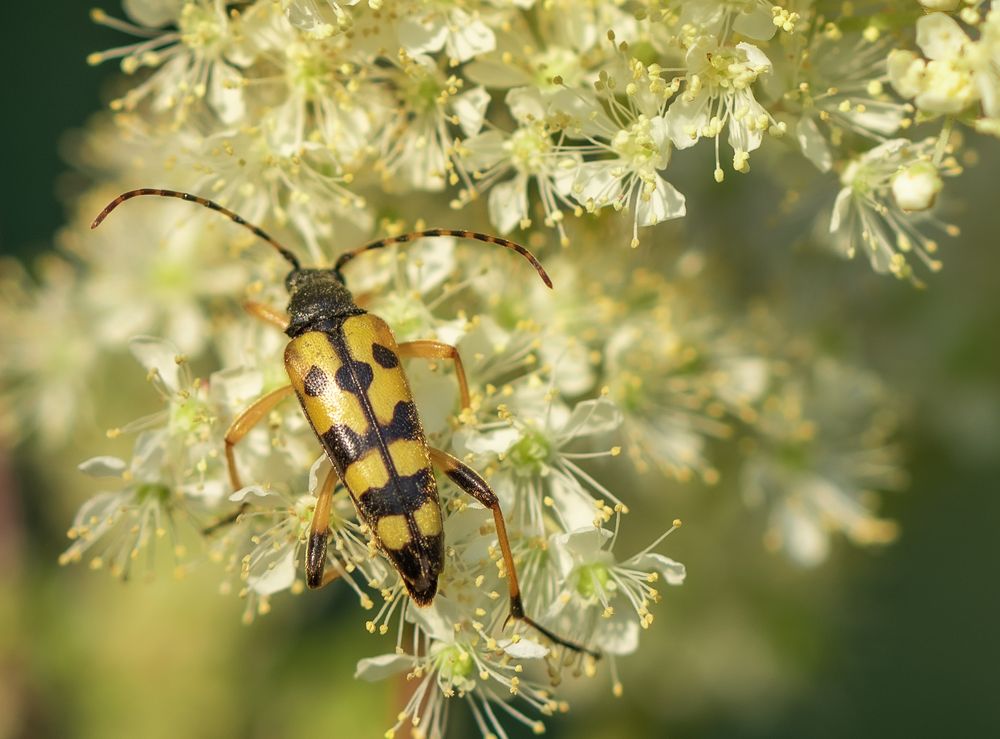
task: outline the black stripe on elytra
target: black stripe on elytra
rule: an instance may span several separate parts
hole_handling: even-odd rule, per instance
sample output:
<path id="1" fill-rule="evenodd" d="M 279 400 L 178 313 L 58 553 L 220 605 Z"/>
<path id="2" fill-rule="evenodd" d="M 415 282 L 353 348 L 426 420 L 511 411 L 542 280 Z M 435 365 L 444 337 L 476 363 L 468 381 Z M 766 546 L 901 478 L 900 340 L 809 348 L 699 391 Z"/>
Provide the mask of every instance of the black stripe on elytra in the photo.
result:
<path id="1" fill-rule="evenodd" d="M 358 498 L 357 505 L 364 518 L 373 523 L 386 515 L 410 515 L 428 500 L 436 500 L 436 485 L 431 468 L 424 468 L 412 475 L 400 477 L 380 488 L 370 489 Z"/>
<path id="2" fill-rule="evenodd" d="M 381 428 L 386 444 L 398 440 L 418 440 L 423 439 L 423 429 L 414 403 L 410 401 L 398 401 L 394 408 L 392 420 Z"/>
<path id="3" fill-rule="evenodd" d="M 389 348 L 377 343 L 373 343 L 372 349 L 373 357 L 378 364 L 382 367 L 388 369 L 394 368 L 399 366 L 399 360 L 397 355 Z"/>
<path id="4" fill-rule="evenodd" d="M 379 424 L 367 391 L 373 379 L 373 367 L 352 357 L 341 325 L 338 331 L 325 334 L 342 364 L 336 374 L 335 380 L 344 391 L 355 392 L 349 385 L 365 390 L 355 395 L 371 424 L 363 439 L 354 434 L 350 439 L 352 446 L 341 446 L 337 443 L 347 438 L 340 433 L 340 427 L 331 428 L 324 436 L 324 442 L 331 457 L 345 468 L 372 449 L 378 449 L 389 475 L 386 486 L 359 494 L 356 504 L 363 518 L 373 525 L 384 515 L 409 514 L 429 499 L 437 500 L 437 488 L 433 473 L 429 467 L 407 477 L 400 477 L 393 463 L 387 446 L 395 440 L 423 440 L 423 431 L 413 401 L 401 400 L 395 405 L 392 420 L 386 425 Z M 409 528 L 416 531 L 411 515 L 407 515 Z"/>

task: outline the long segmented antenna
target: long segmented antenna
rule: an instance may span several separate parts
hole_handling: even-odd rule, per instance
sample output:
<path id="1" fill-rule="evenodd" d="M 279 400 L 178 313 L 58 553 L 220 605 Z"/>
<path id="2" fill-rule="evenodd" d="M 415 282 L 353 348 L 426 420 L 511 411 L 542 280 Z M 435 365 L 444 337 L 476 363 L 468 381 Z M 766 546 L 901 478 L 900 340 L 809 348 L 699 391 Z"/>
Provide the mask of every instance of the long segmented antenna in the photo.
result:
<path id="1" fill-rule="evenodd" d="M 234 222 L 247 228 L 257 236 L 273 246 L 293 267 L 296 271 L 301 270 L 301 266 L 296 256 L 260 228 L 246 221 L 240 216 L 215 202 L 189 193 L 164 189 L 140 188 L 123 193 L 109 203 L 92 222 L 91 229 L 97 228 L 108 215 L 123 202 L 138 196 L 150 195 L 176 198 L 196 203 L 212 210 L 217 211 L 228 217 Z"/>
<path id="2" fill-rule="evenodd" d="M 438 228 L 407 233 L 379 240 L 341 255 L 332 270 L 339 276 L 344 265 L 360 254 L 370 250 L 382 248 L 389 245 L 409 242 L 418 239 L 428 237 L 454 237 L 474 240 L 506 247 L 524 256 L 536 270 L 543 281 L 549 288 L 553 287 L 552 282 L 546 271 L 532 253 L 522 246 L 512 241 L 499 237 L 478 232 L 464 230 L 442 229 Z"/>

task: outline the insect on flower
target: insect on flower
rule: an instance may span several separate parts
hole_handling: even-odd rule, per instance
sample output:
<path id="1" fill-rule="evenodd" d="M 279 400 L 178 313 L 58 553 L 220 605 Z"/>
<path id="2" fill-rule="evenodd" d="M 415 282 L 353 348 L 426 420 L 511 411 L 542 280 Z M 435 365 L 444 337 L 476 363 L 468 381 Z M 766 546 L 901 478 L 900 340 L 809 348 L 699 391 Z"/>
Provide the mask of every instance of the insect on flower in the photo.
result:
<path id="1" fill-rule="evenodd" d="M 508 579 L 510 603 L 508 618 L 523 621 L 556 643 L 578 652 L 599 655 L 552 632 L 526 616 L 499 500 L 482 477 L 453 456 L 428 446 L 400 358 L 413 357 L 454 360 L 463 408 L 469 406 L 469 390 L 457 348 L 431 339 L 397 343 L 387 323 L 356 305 L 341 272 L 345 264 L 363 252 L 426 237 L 452 236 L 501 245 L 526 257 L 549 288 L 552 280 L 529 250 L 506 239 L 464 230 L 430 229 L 383 239 L 342 254 L 331 269 L 304 269 L 294 254 L 257 227 L 217 203 L 191 194 L 170 190 L 143 188 L 125 192 L 106 206 L 90 226 L 95 229 L 118 205 L 136 196 L 151 195 L 187 200 L 222 213 L 273 246 L 292 267 L 285 280 L 289 296 L 288 319 L 272 306 L 247 302 L 246 309 L 252 315 L 282 329 L 290 338 L 283 360 L 291 383 L 261 397 L 234 420 L 224 437 L 230 481 L 235 491 L 243 488 L 235 463 L 234 446 L 293 391 L 333 466 L 319 491 L 305 557 L 306 584 L 317 589 L 340 577 L 340 571 L 325 571 L 330 511 L 335 487 L 339 480 L 349 491 L 360 518 L 367 524 L 376 543 L 395 568 L 415 605 L 427 607 L 434 599 L 445 559 L 442 512 L 432 464 L 447 475 L 456 485 L 492 511 Z"/>

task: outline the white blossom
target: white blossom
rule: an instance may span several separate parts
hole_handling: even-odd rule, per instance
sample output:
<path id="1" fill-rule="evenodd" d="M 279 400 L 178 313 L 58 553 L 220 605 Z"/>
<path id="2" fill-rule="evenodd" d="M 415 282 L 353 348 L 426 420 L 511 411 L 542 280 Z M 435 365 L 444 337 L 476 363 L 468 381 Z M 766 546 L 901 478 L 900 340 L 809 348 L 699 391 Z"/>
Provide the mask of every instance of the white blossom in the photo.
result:
<path id="1" fill-rule="evenodd" d="M 898 450 L 888 441 L 896 422 L 895 414 L 883 407 L 885 390 L 874 377 L 822 357 L 800 375 L 789 380 L 764 402 L 757 440 L 752 446 L 741 477 L 745 496 L 751 505 L 768 505 L 770 522 L 764 541 L 774 549 L 785 549 L 797 563 L 814 566 L 828 557 L 832 532 L 841 532 L 854 541 L 869 544 L 883 544 L 894 540 L 898 529 L 895 522 L 878 517 L 872 509 L 872 488 L 896 488 L 902 483 L 895 461 Z"/>
<path id="2" fill-rule="evenodd" d="M 681 585 L 687 576 L 684 565 L 650 550 L 680 525 L 678 520 L 658 540 L 644 551 L 618 563 L 611 551 L 615 536 L 609 530 L 591 527 L 556 535 L 551 543 L 558 569 L 565 585 L 551 609 L 553 617 L 578 611 L 582 603 L 598 603 L 602 608 L 599 619 L 595 610 L 583 609 L 596 620 L 594 630 L 602 650 L 610 655 L 625 656 L 638 649 L 639 630 L 649 628 L 654 619 L 650 606 L 660 600 L 660 593 L 654 585 L 662 578 L 669 586 Z M 631 611 L 626 616 L 621 610 Z"/>
<path id="3" fill-rule="evenodd" d="M 34 282 L 21 265 L 12 259 L 0 260 L 0 406 L 3 411 L 0 430 L 13 441 L 37 433 L 44 446 L 65 444 L 77 422 L 91 417 L 92 399 L 88 392 L 88 384 L 99 366 L 100 347 L 89 334 L 92 317 L 81 305 L 82 288 L 78 276 L 70 265 L 62 259 L 50 258 L 39 263 L 39 281 Z"/>
<path id="4" fill-rule="evenodd" d="M 593 143 L 592 151 L 602 157 L 581 164 L 576 169 L 573 185 L 573 196 L 591 212 L 609 206 L 616 210 L 629 209 L 633 212 L 632 247 L 639 246 L 638 229 L 686 215 L 685 197 L 658 173 L 668 167 L 672 149 L 666 112 L 668 101 L 677 88 L 676 84 L 667 84 L 658 65 L 647 66 L 632 58 L 624 68 L 601 73 L 595 88 L 602 103 L 594 104 L 595 96 L 582 97 L 573 106 L 578 109 L 584 105 L 592 111 L 578 122 L 580 132 Z M 624 104 L 616 97 L 625 92 Z"/>
<path id="5" fill-rule="evenodd" d="M 173 111 L 178 118 L 186 118 L 194 104 L 204 100 L 223 122 L 232 123 L 241 120 L 246 112 L 241 85 L 243 78 L 241 67 L 248 61 L 238 39 L 236 28 L 238 17 L 229 15 L 225 0 L 199 0 L 149 6 L 135 1 L 126 7 L 140 25 L 134 25 L 111 17 L 97 9 L 91 15 L 95 22 L 147 39 L 140 42 L 93 54 L 87 60 L 93 65 L 111 58 L 121 58 L 122 71 L 131 75 L 143 67 L 152 67 L 156 70 L 144 81 L 125 94 L 113 107 L 130 110 L 149 98 L 154 112 Z M 159 27 L 168 23 L 175 24 L 175 30 L 161 31 Z"/>
<path id="6" fill-rule="evenodd" d="M 933 272 L 941 268 L 941 262 L 933 256 L 937 250 L 937 242 L 920 231 L 921 222 L 905 212 L 907 205 L 924 204 L 936 187 L 934 179 L 944 168 L 934 162 L 931 156 L 933 141 L 916 143 L 903 139 L 892 139 L 870 150 L 850 165 L 841 176 L 842 187 L 835 201 L 828 230 L 840 250 L 850 258 L 861 245 L 876 272 L 888 272 L 900 278 L 918 281 L 906 257 L 913 253 Z M 920 172 L 931 181 L 924 185 L 924 197 L 905 192 L 907 180 L 897 180 L 899 176 L 907 177 L 906 172 Z M 888 196 L 897 190 L 901 190 L 902 200 Z M 940 223 L 940 230 L 951 231 L 950 227 Z M 928 225 L 935 225 L 933 218 L 927 218 Z"/>
<path id="7" fill-rule="evenodd" d="M 979 98 L 974 69 L 968 58 L 972 51 L 971 43 L 956 21 L 942 13 L 933 13 L 917 20 L 917 43 L 928 59 L 921 59 L 911 51 L 897 50 L 891 53 L 888 60 L 889 75 L 893 85 L 901 95 L 914 99 L 917 106 L 928 113 L 951 114 L 959 113 Z"/>
<path id="8" fill-rule="evenodd" d="M 719 159 L 719 138 L 723 130 L 728 129 L 728 141 L 733 150 L 733 169 L 739 172 L 749 172 L 749 153 L 760 146 L 763 135 L 775 121 L 756 99 L 751 85 L 762 75 L 770 71 L 772 63 L 759 48 L 743 41 L 732 47 L 721 46 L 711 39 L 700 39 L 687 51 L 686 60 L 688 67 L 685 89 L 672 102 L 665 116 L 668 132 L 675 146 L 682 149 L 691 147 L 704 137 L 714 139 L 716 155 L 715 178 L 720 181 L 723 175 Z"/>
<path id="9" fill-rule="evenodd" d="M 563 136 L 558 123 L 550 117 L 546 101 L 536 90 L 529 88 L 515 88 L 507 93 L 505 101 L 519 127 L 509 133 L 490 130 L 467 139 L 462 144 L 463 159 L 475 178 L 477 189 L 489 187 L 489 218 L 501 233 L 506 234 L 516 228 L 529 228 L 532 222 L 528 206 L 528 185 L 533 182 L 538 189 L 544 213 L 545 225 L 557 228 L 563 243 L 567 241 L 563 224 L 563 208 L 576 209 L 569 197 L 576 169 L 582 158 L 571 149 L 562 147 L 559 141 Z M 504 179 L 512 171 L 513 177 Z"/>

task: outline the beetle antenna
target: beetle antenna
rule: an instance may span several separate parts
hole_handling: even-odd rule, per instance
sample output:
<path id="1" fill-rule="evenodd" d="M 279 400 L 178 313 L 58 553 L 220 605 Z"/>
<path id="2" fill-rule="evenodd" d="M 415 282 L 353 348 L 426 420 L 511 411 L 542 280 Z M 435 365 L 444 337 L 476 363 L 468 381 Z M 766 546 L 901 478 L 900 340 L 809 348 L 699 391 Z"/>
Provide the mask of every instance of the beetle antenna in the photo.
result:
<path id="1" fill-rule="evenodd" d="M 189 193 L 165 189 L 141 188 L 123 193 L 109 203 L 92 222 L 91 229 L 97 228 L 110 213 L 122 203 L 138 196 L 150 195 L 176 198 L 196 203 L 212 210 L 217 211 L 228 217 L 234 222 L 247 228 L 257 236 L 272 245 L 293 267 L 295 271 L 301 270 L 301 266 L 296 256 L 260 228 L 246 221 L 240 216 L 215 202 Z"/>
<path id="2" fill-rule="evenodd" d="M 430 229 L 403 234 L 379 240 L 345 253 L 339 257 L 333 269 L 335 273 L 339 276 L 344 265 L 360 254 L 370 250 L 382 248 L 389 245 L 409 242 L 417 239 L 429 237 L 453 237 L 474 240 L 506 247 L 524 256 L 536 270 L 543 281 L 551 289 L 553 285 L 550 277 L 540 263 L 529 250 L 519 244 L 503 238 L 474 231 L 446 229 Z"/>

